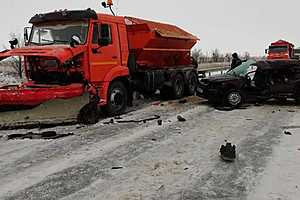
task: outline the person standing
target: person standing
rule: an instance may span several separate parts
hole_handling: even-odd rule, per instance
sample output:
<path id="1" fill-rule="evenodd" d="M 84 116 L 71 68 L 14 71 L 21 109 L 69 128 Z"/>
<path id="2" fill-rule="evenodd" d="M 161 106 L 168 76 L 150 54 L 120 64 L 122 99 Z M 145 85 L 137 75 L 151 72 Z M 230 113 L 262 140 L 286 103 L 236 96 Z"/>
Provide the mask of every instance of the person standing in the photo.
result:
<path id="1" fill-rule="evenodd" d="M 242 61 L 239 57 L 237 53 L 233 53 L 232 56 L 231 68 L 229 69 L 231 70 L 242 64 Z"/>

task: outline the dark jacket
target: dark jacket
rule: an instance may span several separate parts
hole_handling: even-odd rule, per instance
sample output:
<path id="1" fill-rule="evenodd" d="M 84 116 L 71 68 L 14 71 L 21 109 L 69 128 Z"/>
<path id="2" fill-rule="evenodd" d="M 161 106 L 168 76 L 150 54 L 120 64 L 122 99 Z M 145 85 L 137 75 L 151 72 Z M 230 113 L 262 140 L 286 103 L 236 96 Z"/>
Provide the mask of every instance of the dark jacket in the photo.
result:
<path id="1" fill-rule="evenodd" d="M 242 60 L 241 59 L 237 57 L 238 58 L 233 58 L 232 61 L 231 66 L 231 70 L 242 64 Z"/>

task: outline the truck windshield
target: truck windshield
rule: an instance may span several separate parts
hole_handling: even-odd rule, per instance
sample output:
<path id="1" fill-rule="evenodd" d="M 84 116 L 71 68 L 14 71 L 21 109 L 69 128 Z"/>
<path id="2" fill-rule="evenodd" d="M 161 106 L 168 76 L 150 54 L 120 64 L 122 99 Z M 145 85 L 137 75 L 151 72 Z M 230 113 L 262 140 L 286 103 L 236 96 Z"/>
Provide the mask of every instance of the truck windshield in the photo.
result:
<path id="1" fill-rule="evenodd" d="M 69 44 L 70 42 L 71 37 L 75 35 L 79 37 L 80 41 L 80 44 L 84 44 L 86 41 L 88 29 L 88 23 L 84 22 L 61 22 L 57 23 L 51 23 L 35 25 L 33 26 L 29 43 L 32 44 L 41 45 L 62 44 Z"/>
<path id="2" fill-rule="evenodd" d="M 269 49 L 269 53 L 283 53 L 288 52 L 288 47 L 286 46 L 270 46 Z"/>
<path id="3" fill-rule="evenodd" d="M 254 65 L 256 62 L 257 61 L 250 59 L 252 60 L 249 60 L 245 62 L 244 62 L 239 66 L 227 72 L 227 74 L 237 76 L 246 76 L 249 72 L 254 71 L 257 69 L 254 66 Z"/>

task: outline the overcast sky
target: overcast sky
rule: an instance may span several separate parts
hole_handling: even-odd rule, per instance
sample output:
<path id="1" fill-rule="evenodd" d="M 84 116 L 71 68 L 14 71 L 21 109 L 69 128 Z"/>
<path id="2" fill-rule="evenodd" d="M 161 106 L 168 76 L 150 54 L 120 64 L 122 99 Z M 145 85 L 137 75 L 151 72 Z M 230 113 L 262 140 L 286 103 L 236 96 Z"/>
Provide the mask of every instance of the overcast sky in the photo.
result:
<path id="1" fill-rule="evenodd" d="M 224 52 L 231 52 L 235 51 L 242 52 L 248 51 L 253 55 L 263 55 L 266 47 L 273 41 L 280 39 L 285 39 L 294 43 L 296 47 L 300 46 L 300 35 L 299 16 L 300 0 L 203 0 L 115 0 L 115 9 L 119 15 L 133 16 L 175 24 L 199 37 L 202 40 L 197 44 L 197 48 L 201 48 L 204 52 L 217 48 Z M 24 1 L 18 0 L 1 0 L 0 7 L 0 23 L 1 27 L 0 38 L 0 46 L 8 45 L 9 36 L 10 32 L 23 33 L 23 27 L 28 26 L 27 22 L 33 14 L 53 11 L 56 9 L 79 9 L 92 8 L 99 12 L 108 12 L 99 6 L 101 1 L 93 0 L 28 0 Z"/>

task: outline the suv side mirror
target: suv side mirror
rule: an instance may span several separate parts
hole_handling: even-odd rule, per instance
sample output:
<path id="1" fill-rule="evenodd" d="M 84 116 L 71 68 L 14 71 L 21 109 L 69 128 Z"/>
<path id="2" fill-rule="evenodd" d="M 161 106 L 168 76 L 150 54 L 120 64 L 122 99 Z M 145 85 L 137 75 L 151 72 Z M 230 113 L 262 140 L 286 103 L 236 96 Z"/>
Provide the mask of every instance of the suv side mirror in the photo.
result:
<path id="1" fill-rule="evenodd" d="M 29 39 L 31 31 L 31 27 L 25 27 L 24 30 L 24 39 L 25 45 L 28 45 L 29 41 L 30 37 Z"/>
<path id="2" fill-rule="evenodd" d="M 98 41 L 98 43 L 101 47 L 106 46 L 108 46 L 110 42 L 109 39 L 110 38 L 100 38 Z"/>

